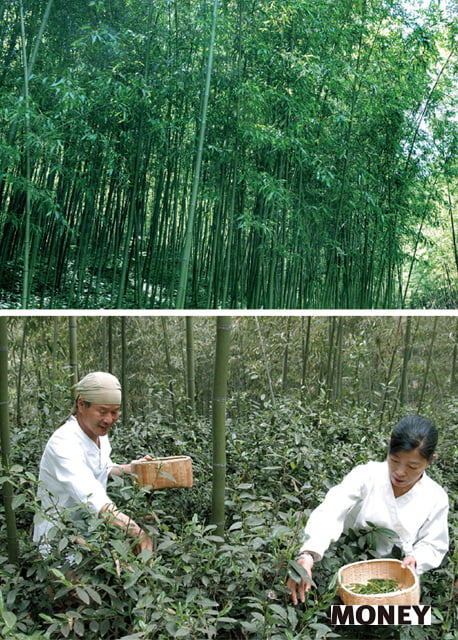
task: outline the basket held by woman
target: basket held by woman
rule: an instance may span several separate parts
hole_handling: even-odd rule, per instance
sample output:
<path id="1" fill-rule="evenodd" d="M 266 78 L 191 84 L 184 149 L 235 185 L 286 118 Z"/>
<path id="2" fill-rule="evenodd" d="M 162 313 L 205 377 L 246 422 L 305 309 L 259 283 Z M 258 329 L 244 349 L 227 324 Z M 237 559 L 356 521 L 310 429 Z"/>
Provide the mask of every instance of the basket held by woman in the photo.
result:
<path id="1" fill-rule="evenodd" d="M 409 567 L 403 567 L 401 561 L 396 559 L 373 559 L 375 560 L 362 561 L 348 564 L 340 568 L 338 572 L 337 581 L 339 595 L 344 604 L 349 605 L 418 605 L 420 593 L 419 580 L 414 570 Z M 371 579 L 394 580 L 400 588 L 388 593 L 357 593 L 350 586 L 355 585 L 366 585 Z"/>

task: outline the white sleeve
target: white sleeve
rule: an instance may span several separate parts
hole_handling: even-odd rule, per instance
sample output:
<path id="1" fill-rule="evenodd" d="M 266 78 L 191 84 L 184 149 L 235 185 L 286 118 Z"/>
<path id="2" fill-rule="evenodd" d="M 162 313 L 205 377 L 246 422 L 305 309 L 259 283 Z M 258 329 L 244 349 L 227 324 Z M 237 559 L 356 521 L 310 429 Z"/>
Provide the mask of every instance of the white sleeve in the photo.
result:
<path id="1" fill-rule="evenodd" d="M 86 504 L 97 515 L 102 507 L 106 504 L 112 502 L 108 496 L 104 486 L 95 476 L 90 467 L 85 464 L 83 453 L 76 448 L 71 450 L 67 447 L 61 446 L 55 446 L 49 449 L 48 467 L 52 464 L 52 475 L 55 481 L 50 483 L 50 489 L 60 495 L 66 495 L 72 498 L 73 502 Z"/>
<path id="2" fill-rule="evenodd" d="M 447 495 L 444 491 L 437 499 L 427 519 L 420 529 L 413 545 L 413 554 L 417 562 L 417 572 L 421 574 L 428 570 L 439 566 L 449 547 L 448 524 L 448 513 L 449 507 Z"/>
<path id="3" fill-rule="evenodd" d="M 329 490 L 321 504 L 311 513 L 304 530 L 305 538 L 300 551 L 310 551 L 314 553 L 317 560 L 321 558 L 332 542 L 336 541 L 342 533 L 346 517 L 350 509 L 362 500 L 366 492 L 366 486 L 364 480 L 367 475 L 366 464 L 356 467 L 337 485 Z"/>

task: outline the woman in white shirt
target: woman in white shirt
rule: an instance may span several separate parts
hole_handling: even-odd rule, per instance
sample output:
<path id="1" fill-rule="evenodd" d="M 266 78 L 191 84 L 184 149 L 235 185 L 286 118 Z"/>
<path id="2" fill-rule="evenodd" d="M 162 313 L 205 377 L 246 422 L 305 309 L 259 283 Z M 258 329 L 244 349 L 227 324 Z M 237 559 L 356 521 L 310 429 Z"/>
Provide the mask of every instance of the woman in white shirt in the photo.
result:
<path id="1" fill-rule="evenodd" d="M 426 475 L 426 469 L 436 457 L 435 451 L 438 437 L 436 428 L 432 422 L 417 415 L 409 415 L 398 422 L 394 428 L 389 443 L 387 459 L 382 462 L 371 462 L 355 467 L 340 483 L 329 491 L 324 500 L 311 514 L 304 530 L 305 536 L 297 561 L 306 570 L 311 580 L 314 563 L 322 558 L 329 545 L 350 529 L 362 529 L 370 523 L 394 531 L 398 539 L 389 541 L 385 536 L 376 536 L 376 551 L 382 556 L 389 556 L 394 544 L 400 547 L 403 553 L 403 565 L 412 567 L 419 574 L 439 566 L 448 548 L 448 497 L 443 488 Z M 305 601 L 305 594 L 312 586 L 303 578 L 298 585 L 291 577 L 287 583 L 293 604 Z"/>

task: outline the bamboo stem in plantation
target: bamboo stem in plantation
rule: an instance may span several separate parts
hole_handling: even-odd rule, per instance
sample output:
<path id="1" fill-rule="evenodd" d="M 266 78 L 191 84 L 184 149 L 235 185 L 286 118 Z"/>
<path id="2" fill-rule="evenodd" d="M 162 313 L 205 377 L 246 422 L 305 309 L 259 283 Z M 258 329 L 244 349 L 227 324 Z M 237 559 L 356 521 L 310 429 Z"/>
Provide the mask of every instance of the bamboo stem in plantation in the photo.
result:
<path id="1" fill-rule="evenodd" d="M 9 419 L 8 384 L 8 353 L 7 330 L 7 322 L 5 317 L 0 317 L 0 433 L 1 455 L 3 470 L 3 474 L 7 476 L 10 465 L 10 442 Z M 12 485 L 10 481 L 3 482 L 3 502 L 5 513 L 5 519 L 7 531 L 7 542 L 8 558 L 10 562 L 16 564 L 18 560 L 18 540 L 15 515 L 13 507 L 13 494 Z"/>
<path id="2" fill-rule="evenodd" d="M 232 318 L 224 316 L 218 316 L 216 322 L 216 346 L 212 414 L 213 456 L 212 512 L 211 520 L 216 526 L 216 535 L 223 536 L 225 516 L 225 487 L 226 465 L 226 437 L 225 433 L 226 421 L 226 411 L 228 368 L 232 323 Z"/>
<path id="3" fill-rule="evenodd" d="M 302 323 L 301 338 L 302 336 L 302 350 L 301 348 L 302 356 L 301 383 L 301 395 L 306 383 L 306 378 L 308 374 L 308 364 L 310 344 L 311 322 L 311 315 L 307 319 L 307 324 L 306 333 L 304 330 L 305 319 L 303 316 L 301 321 Z"/>
<path id="4" fill-rule="evenodd" d="M 291 331 L 291 316 L 288 316 L 286 321 L 285 344 L 283 359 L 282 384 L 282 389 L 283 393 L 286 393 L 288 389 L 289 360 L 289 351 Z"/>
<path id="5" fill-rule="evenodd" d="M 411 344 L 411 317 L 407 315 L 406 322 L 406 327 L 404 340 L 403 357 L 403 362 L 401 371 L 400 402 L 401 406 L 406 406 L 408 403 L 408 367 L 411 356 L 412 347 Z"/>
<path id="6" fill-rule="evenodd" d="M 24 89 L 25 111 L 25 140 L 24 145 L 25 151 L 26 173 L 26 200 L 25 221 L 24 252 L 23 257 L 24 263 L 22 293 L 22 307 L 27 310 L 29 299 L 29 283 L 30 277 L 29 268 L 30 246 L 30 229 L 31 207 L 31 177 L 30 140 L 30 123 L 29 100 L 29 74 L 26 49 L 25 29 L 23 5 L 22 0 L 20 4 L 21 28 L 22 49 L 24 72 Z"/>
<path id="7" fill-rule="evenodd" d="M 16 413 L 17 426 L 20 427 L 22 426 L 22 378 L 24 367 L 25 356 L 26 346 L 26 338 L 27 338 L 29 322 L 30 318 L 26 317 L 24 319 L 23 331 L 20 350 L 20 354 L 19 365 L 17 370 Z"/>
<path id="8" fill-rule="evenodd" d="M 75 387 L 78 381 L 78 368 L 77 345 L 77 316 L 70 316 L 68 321 L 69 333 L 69 350 L 70 380 L 72 400 L 76 398 L 76 392 Z"/>
<path id="9" fill-rule="evenodd" d="M 392 346 L 391 348 L 392 350 L 391 357 L 384 383 L 384 394 L 381 407 L 380 416 L 380 425 L 382 425 L 384 418 L 386 406 L 388 402 L 389 391 L 390 387 L 390 382 L 392 375 L 395 360 L 399 346 L 399 336 L 403 320 L 402 317 L 399 317 L 397 323 Z"/>
<path id="10" fill-rule="evenodd" d="M 129 398 L 127 386 L 128 373 L 127 370 L 127 350 L 128 346 L 127 339 L 127 318 L 123 315 L 121 318 L 121 378 L 122 400 L 122 419 L 123 425 L 127 425 L 129 421 Z"/>
<path id="11" fill-rule="evenodd" d="M 186 317 L 186 359 L 187 381 L 187 387 L 188 405 L 193 413 L 195 410 L 195 365 L 194 346 L 193 323 L 193 317 Z"/>
<path id="12" fill-rule="evenodd" d="M 455 319 L 454 333 L 452 333 L 453 346 L 452 353 L 451 371 L 450 378 L 450 384 L 449 393 L 452 395 L 456 394 L 458 390 L 458 382 L 457 378 L 458 364 L 458 319 Z"/>
<path id="13" fill-rule="evenodd" d="M 426 364 L 420 396 L 418 403 L 418 412 L 422 412 L 421 411 L 423 404 L 425 392 L 430 370 L 433 352 L 433 348 L 434 344 L 437 334 L 437 324 L 439 318 L 435 317 L 431 334 L 431 338 L 428 353 Z"/>
<path id="14" fill-rule="evenodd" d="M 121 319 L 121 377 L 122 399 L 123 424 L 127 425 L 129 421 L 128 394 L 127 381 L 128 377 L 127 372 L 127 352 L 128 344 L 127 346 L 126 317 L 122 316 Z"/>
<path id="15" fill-rule="evenodd" d="M 167 321 L 166 317 L 162 316 L 161 321 L 163 336 L 163 342 L 165 358 L 167 369 L 169 381 L 168 382 L 169 396 L 171 401 L 172 413 L 174 420 L 176 419 L 176 401 L 173 370 L 169 344 L 169 338 Z"/>
<path id="16" fill-rule="evenodd" d="M 189 213 L 186 228 L 184 244 L 181 258 L 180 271 L 180 277 L 176 300 L 176 307 L 180 309 L 184 308 L 190 259 L 193 236 L 193 231 L 197 198 L 197 194 L 199 186 L 206 126 L 206 122 L 210 89 L 216 28 L 218 0 L 214 0 L 213 7 L 213 15 L 205 84 L 200 123 L 199 139 L 195 165 Z"/>
<path id="17" fill-rule="evenodd" d="M 109 317 L 108 320 L 108 370 L 111 374 L 113 371 L 113 318 Z"/>
<path id="18" fill-rule="evenodd" d="M 269 362 L 259 321 L 259 319 L 256 315 L 255 320 L 261 348 L 263 356 L 266 375 L 269 384 L 270 396 L 273 409 L 276 407 L 276 403 L 275 396 L 274 387 L 271 374 Z"/>

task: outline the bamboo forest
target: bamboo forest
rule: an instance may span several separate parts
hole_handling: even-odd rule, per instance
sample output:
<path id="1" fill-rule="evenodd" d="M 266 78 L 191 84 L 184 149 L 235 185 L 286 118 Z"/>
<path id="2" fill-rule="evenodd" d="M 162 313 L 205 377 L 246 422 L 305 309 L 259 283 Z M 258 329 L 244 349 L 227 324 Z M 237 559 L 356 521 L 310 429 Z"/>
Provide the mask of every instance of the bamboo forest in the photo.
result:
<path id="1" fill-rule="evenodd" d="M 0 304 L 3 309 L 162 309 L 300 309 L 455 308 L 458 302 L 458 251 L 455 209 L 457 192 L 456 0 L 423 2 L 392 0 L 108 0 L 4 0 L 0 5 Z"/>
<path id="2" fill-rule="evenodd" d="M 458 604 L 454 587 L 458 577 L 457 519 L 458 317 L 407 316 L 338 317 L 228 316 L 213 317 L 137 316 L 0 316 L 0 415 L 2 454 L 0 477 L 0 636 L 11 640 L 313 640 L 340 638 L 351 640 L 458 640 Z M 431 606 L 432 624 L 423 626 L 347 626 L 330 623 L 329 609 L 337 601 L 335 574 L 341 565 L 378 557 L 373 541 L 383 532 L 374 525 L 348 531 L 328 549 L 313 571 L 314 586 L 304 603 L 292 604 L 286 586 L 307 518 L 329 490 L 356 465 L 386 458 L 391 427 L 402 417 L 413 412 L 434 421 L 440 434 L 436 458 L 426 471 L 449 495 L 450 548 L 439 566 L 421 574 L 421 605 Z M 122 415 L 110 433 L 113 460 L 119 464 L 145 456 L 191 456 L 194 476 L 193 486 L 148 490 L 125 476 L 112 476 L 106 488 L 111 499 L 148 533 L 152 541 L 152 555 L 134 553 L 133 543 L 124 532 L 92 515 L 83 545 L 78 523 L 63 509 L 53 529 L 54 552 L 43 560 L 32 537 L 33 524 L 43 511 L 37 496 L 39 462 L 47 440 L 72 409 L 74 382 L 92 371 L 110 371 L 122 381 Z"/>

